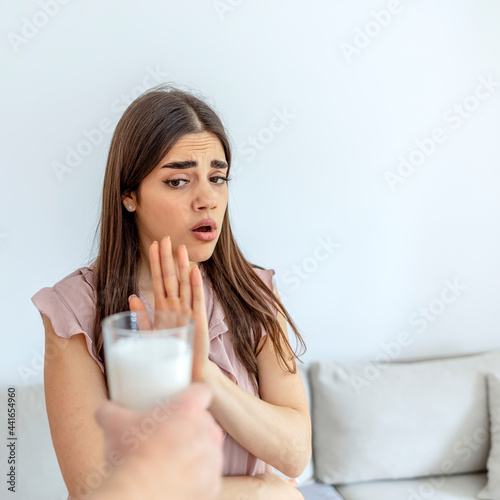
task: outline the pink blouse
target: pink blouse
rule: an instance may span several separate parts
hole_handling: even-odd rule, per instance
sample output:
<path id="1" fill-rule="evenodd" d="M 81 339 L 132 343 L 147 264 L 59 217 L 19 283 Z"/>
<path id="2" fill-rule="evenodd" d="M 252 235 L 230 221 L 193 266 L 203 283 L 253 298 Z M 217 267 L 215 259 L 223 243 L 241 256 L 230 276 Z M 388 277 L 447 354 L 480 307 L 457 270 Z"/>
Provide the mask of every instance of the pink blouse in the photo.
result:
<path id="1" fill-rule="evenodd" d="M 43 288 L 32 297 L 32 301 L 41 314 L 45 314 L 51 321 L 53 329 L 58 336 L 68 338 L 76 334 L 84 333 L 89 353 L 104 373 L 103 365 L 94 352 L 95 334 L 93 327 L 96 305 L 96 299 L 94 273 L 91 267 L 83 267 L 68 275 L 52 287 Z M 259 393 L 254 388 L 245 368 L 236 356 L 222 306 L 216 297 L 210 285 L 204 279 L 204 286 L 210 342 L 209 358 L 216 363 L 224 374 L 239 386 L 258 397 Z M 273 471 L 272 467 L 248 452 L 223 429 L 225 438 L 223 446 L 224 456 L 223 476 L 246 475 L 254 475 Z M 273 281 L 274 270 L 253 269 L 272 291 L 274 286 Z M 140 290 L 138 294 L 149 310 L 153 309 Z"/>

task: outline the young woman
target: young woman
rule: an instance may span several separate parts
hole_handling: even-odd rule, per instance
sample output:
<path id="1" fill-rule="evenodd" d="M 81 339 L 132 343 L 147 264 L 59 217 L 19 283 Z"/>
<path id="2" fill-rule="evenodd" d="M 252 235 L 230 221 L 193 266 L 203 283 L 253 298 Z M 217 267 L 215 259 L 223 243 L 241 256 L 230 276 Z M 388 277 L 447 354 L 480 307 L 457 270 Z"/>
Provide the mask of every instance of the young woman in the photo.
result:
<path id="1" fill-rule="evenodd" d="M 273 283 L 273 271 L 253 266 L 244 258 L 233 237 L 227 210 L 231 152 L 229 142 L 220 119 L 208 105 L 194 96 L 176 89 L 158 88 L 144 94 L 132 103 L 119 121 L 112 140 L 104 179 L 99 252 L 95 262 L 74 272 L 50 288 L 41 289 L 32 299 L 42 316 L 46 339 L 45 384 L 47 410 L 53 442 L 64 479 L 71 496 L 77 497 L 96 483 L 104 461 L 102 432 L 94 420 L 94 413 L 107 394 L 101 323 L 106 316 L 125 310 L 179 307 L 194 314 L 196 321 L 196 360 L 193 378 L 207 384 L 214 395 L 209 410 L 224 430 L 224 476 L 221 498 L 235 499 L 240 495 L 259 498 L 301 498 L 290 483 L 271 473 L 272 466 L 293 479 L 302 472 L 310 457 L 310 420 L 303 384 L 295 362 L 297 357 L 288 340 L 287 321 L 302 348 L 303 341 L 279 298 Z"/>

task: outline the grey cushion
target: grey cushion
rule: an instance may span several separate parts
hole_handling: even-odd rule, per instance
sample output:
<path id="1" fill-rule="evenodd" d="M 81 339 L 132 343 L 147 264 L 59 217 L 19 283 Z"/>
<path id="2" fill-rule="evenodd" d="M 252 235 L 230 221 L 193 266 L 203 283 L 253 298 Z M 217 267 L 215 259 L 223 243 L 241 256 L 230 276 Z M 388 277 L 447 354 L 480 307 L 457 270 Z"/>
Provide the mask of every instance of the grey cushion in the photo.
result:
<path id="1" fill-rule="evenodd" d="M 451 476 L 431 477 L 418 479 L 383 481 L 371 482 L 341 486 L 335 486 L 344 500 L 475 500 L 478 493 L 486 483 L 486 475 L 481 473 Z"/>
<path id="2" fill-rule="evenodd" d="M 359 363 L 320 362 L 311 364 L 310 371 L 312 402 L 314 456 L 316 477 L 323 483 L 334 484 L 381 479 L 394 479 L 485 470 L 489 449 L 486 371 L 495 371 L 500 365 L 500 352 L 480 355 L 411 363 L 397 363 L 380 366 L 378 377 L 373 366 Z"/>
<path id="3" fill-rule="evenodd" d="M 301 486 L 298 488 L 304 497 L 304 500 L 326 500 L 331 499 L 338 500 L 342 500 L 342 497 L 338 493 L 332 486 L 323 484 L 315 483 L 317 484 L 312 484 Z"/>

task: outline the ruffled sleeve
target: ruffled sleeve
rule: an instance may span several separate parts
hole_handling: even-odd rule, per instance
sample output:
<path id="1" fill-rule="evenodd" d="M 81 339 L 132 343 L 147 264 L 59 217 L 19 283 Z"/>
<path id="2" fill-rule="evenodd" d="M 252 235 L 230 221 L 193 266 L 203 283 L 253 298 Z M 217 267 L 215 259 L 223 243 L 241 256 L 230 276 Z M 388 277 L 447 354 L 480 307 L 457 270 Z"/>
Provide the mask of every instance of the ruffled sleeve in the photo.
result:
<path id="1" fill-rule="evenodd" d="M 93 280 L 93 271 L 89 268 L 82 268 L 67 276 L 53 286 L 41 289 L 31 299 L 33 303 L 40 313 L 48 317 L 56 334 L 63 338 L 70 338 L 76 334 L 84 334 L 89 353 L 104 373 L 104 366 L 95 353 L 95 336 L 93 326 L 96 308 L 96 295 Z"/>

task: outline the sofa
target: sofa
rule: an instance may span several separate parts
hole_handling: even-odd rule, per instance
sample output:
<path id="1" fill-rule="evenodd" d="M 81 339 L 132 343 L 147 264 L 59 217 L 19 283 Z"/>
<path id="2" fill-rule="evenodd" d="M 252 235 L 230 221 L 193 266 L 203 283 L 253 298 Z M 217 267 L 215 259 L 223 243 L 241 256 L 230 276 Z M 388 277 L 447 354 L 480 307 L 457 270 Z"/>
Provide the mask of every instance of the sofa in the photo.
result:
<path id="1" fill-rule="evenodd" d="M 380 361 L 372 363 L 344 363 L 333 361 L 313 362 L 301 370 L 310 404 L 313 427 L 313 458 L 299 479 L 299 488 L 306 500 L 340 499 L 353 500 L 464 500 L 500 498 L 500 422 L 494 426 L 500 411 L 500 352 L 495 352 L 445 359 L 398 363 Z M 18 438 L 16 447 L 17 473 L 16 495 L 24 500 L 66 500 L 67 493 L 52 446 L 44 402 L 43 387 L 40 382 L 16 385 L 16 431 Z M 2 408 L 0 420 L 3 429 L 7 428 L 6 413 Z M 2 461 L 4 475 L 8 471 L 6 461 Z M 487 469 L 490 475 L 489 491 Z"/>
<path id="2" fill-rule="evenodd" d="M 300 479 L 300 488 L 306 500 L 335 499 L 356 500 L 464 500 L 500 498 L 500 365 L 500 352 L 492 352 L 452 358 L 399 363 L 387 362 L 390 353 L 377 362 L 368 363 L 312 362 L 302 374 L 308 381 L 307 387 L 313 428 L 313 459 Z"/>

